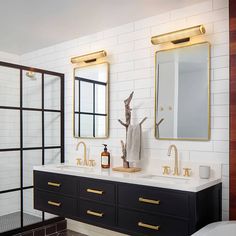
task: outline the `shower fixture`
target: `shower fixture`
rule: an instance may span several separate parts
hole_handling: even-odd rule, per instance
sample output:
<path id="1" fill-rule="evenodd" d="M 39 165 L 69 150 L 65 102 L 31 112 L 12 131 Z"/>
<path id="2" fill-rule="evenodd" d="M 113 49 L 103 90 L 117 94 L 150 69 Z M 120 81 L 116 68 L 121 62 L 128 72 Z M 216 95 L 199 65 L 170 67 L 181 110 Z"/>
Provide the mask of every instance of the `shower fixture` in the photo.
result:
<path id="1" fill-rule="evenodd" d="M 34 72 L 32 71 L 27 71 L 26 74 L 26 76 L 33 80 L 36 80 L 36 77 Z"/>

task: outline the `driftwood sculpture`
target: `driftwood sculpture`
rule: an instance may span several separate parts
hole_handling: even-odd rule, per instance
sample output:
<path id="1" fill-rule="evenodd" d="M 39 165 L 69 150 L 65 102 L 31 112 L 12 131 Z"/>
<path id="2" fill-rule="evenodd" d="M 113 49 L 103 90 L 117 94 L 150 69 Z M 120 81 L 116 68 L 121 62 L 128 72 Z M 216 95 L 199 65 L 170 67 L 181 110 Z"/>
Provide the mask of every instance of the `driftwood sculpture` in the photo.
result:
<path id="1" fill-rule="evenodd" d="M 127 99 L 124 100 L 125 108 L 125 117 L 126 121 L 124 122 L 119 119 L 118 122 L 126 128 L 126 142 L 125 144 L 123 140 L 121 140 L 122 154 L 121 158 L 123 159 L 123 167 L 125 168 L 129 168 L 129 163 L 126 158 L 127 156 L 126 146 L 127 140 L 127 134 L 128 128 L 130 124 L 131 120 L 131 113 L 132 109 L 130 107 L 130 103 L 133 97 L 134 92 L 132 92 Z M 140 123 L 140 126 L 147 118 L 146 116 Z"/>

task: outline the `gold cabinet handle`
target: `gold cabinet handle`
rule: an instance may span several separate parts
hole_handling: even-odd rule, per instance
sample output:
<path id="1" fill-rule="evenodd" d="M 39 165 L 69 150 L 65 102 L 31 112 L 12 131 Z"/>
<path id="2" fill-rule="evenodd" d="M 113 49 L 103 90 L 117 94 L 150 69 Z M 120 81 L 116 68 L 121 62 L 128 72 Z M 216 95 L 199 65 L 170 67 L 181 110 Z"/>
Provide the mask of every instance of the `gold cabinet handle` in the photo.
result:
<path id="1" fill-rule="evenodd" d="M 55 207 L 60 207 L 61 205 L 61 203 L 60 202 L 48 201 L 48 205 L 57 206 Z"/>
<path id="2" fill-rule="evenodd" d="M 160 226 L 158 225 L 152 225 L 146 224 L 142 222 L 138 222 L 138 226 L 141 227 L 149 229 L 158 230 L 160 229 Z"/>
<path id="3" fill-rule="evenodd" d="M 91 189 L 87 189 L 86 191 L 90 193 L 99 194 L 97 195 L 101 195 L 105 192 L 104 191 Z"/>
<path id="4" fill-rule="evenodd" d="M 87 214 L 90 215 L 98 217 L 103 217 L 104 215 L 104 213 L 97 212 L 89 210 L 87 210 Z"/>
<path id="5" fill-rule="evenodd" d="M 48 186 L 59 187 L 62 185 L 59 183 L 52 182 L 48 182 Z"/>
<path id="6" fill-rule="evenodd" d="M 148 199 L 141 197 L 139 197 L 139 202 L 141 202 L 146 203 L 159 205 L 160 204 L 160 200 L 156 200 Z"/>

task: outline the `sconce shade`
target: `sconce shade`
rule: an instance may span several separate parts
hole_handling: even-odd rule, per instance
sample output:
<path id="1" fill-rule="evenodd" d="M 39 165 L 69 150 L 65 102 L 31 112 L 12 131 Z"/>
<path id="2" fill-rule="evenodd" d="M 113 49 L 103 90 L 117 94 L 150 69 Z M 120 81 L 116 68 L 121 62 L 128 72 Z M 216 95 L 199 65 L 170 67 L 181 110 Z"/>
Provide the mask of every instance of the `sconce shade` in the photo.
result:
<path id="1" fill-rule="evenodd" d="M 151 39 L 152 44 L 156 45 L 159 44 L 170 42 L 174 43 L 175 44 L 185 42 L 190 40 L 190 38 L 198 35 L 205 34 L 205 29 L 203 25 L 199 25 L 192 27 L 176 31 L 168 33 L 155 36 L 154 35 Z"/>
<path id="2" fill-rule="evenodd" d="M 105 50 L 103 50 L 101 51 L 95 52 L 79 56 L 71 58 L 71 63 L 79 63 L 83 62 L 88 63 L 96 61 L 98 58 L 105 57 L 107 54 Z"/>

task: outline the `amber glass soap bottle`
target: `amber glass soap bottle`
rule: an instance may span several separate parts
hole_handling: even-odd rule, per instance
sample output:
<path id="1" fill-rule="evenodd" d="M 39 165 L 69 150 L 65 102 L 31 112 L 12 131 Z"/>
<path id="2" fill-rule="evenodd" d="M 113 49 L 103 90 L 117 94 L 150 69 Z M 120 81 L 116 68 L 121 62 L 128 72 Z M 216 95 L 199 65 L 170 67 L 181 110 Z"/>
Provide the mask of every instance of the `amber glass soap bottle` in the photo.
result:
<path id="1" fill-rule="evenodd" d="M 104 145 L 104 150 L 101 154 L 101 167 L 104 168 L 110 168 L 110 154 L 107 150 L 107 146 L 106 144 L 102 144 Z"/>

